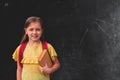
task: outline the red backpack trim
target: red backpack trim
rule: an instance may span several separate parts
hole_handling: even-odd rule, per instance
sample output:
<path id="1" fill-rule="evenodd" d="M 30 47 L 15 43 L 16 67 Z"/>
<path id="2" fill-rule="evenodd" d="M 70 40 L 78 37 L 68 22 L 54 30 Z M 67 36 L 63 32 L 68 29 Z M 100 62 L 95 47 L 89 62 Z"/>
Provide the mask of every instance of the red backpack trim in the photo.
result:
<path id="1" fill-rule="evenodd" d="M 18 57 L 18 61 L 21 68 L 24 66 L 22 64 L 21 61 L 23 57 L 23 53 L 27 44 L 27 42 L 23 43 L 22 43 L 19 49 Z M 48 44 L 47 46 L 48 43 L 44 41 L 43 43 L 42 41 L 42 47 L 43 51 L 44 49 L 48 49 Z"/>

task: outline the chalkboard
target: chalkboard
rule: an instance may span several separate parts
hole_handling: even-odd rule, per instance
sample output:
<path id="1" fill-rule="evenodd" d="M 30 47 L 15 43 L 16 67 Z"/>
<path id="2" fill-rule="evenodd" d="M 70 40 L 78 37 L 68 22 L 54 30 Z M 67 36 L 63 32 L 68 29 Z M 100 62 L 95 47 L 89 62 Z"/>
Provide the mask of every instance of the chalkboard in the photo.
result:
<path id="1" fill-rule="evenodd" d="M 119 80 L 120 78 L 119 74 L 120 74 L 120 40 L 120 0 L 63 0 L 65 1 L 59 0 L 52 1 L 48 0 L 36 0 L 38 1 L 33 0 L 29 0 L 29 2 L 25 0 L 21 1 L 5 1 L 1 0 L 0 5 L 0 21 L 1 29 L 0 33 L 1 39 L 1 55 L 0 60 L 2 64 L 1 67 L 1 79 L 5 80 L 12 79 L 10 80 L 15 80 L 16 78 L 16 64 L 12 59 L 12 54 L 14 50 L 18 45 L 22 35 L 22 31 L 24 24 L 25 19 L 30 16 L 34 15 L 39 16 L 43 19 L 43 21 L 45 28 L 45 39 L 53 45 L 58 55 L 58 59 L 59 59 L 61 65 L 60 69 L 53 74 L 53 80 Z"/>

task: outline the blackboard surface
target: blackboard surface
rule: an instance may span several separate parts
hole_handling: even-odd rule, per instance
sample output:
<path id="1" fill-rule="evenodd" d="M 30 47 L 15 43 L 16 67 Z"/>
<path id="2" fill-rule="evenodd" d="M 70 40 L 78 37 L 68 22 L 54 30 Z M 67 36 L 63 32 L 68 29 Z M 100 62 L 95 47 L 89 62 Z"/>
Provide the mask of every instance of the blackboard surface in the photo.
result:
<path id="1" fill-rule="evenodd" d="M 120 0 L 56 0 L 52 1 L 48 0 L 21 0 L 17 1 L 15 0 L 9 1 L 5 0 L 1 0 L 0 3 L 0 27 L 1 25 L 0 34 L 0 41 L 1 47 L 0 54 L 1 52 L 0 61 L 1 65 L 0 68 L 1 80 L 15 80 L 16 74 L 16 64 L 12 59 L 12 54 L 14 50 L 19 43 L 21 38 L 25 19 L 30 16 L 34 15 L 39 16 L 43 19 L 43 21 L 45 28 L 45 39 L 53 45 L 58 55 L 61 65 L 61 67 L 58 71 L 57 70 L 53 76 L 53 80 L 120 80 L 120 46 Z"/>

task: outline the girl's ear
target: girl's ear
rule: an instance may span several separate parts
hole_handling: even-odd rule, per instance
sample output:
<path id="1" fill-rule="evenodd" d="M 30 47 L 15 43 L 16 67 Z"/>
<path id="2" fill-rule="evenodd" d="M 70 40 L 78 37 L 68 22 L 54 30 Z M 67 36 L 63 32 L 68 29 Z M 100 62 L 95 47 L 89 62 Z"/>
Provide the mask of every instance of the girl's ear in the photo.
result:
<path id="1" fill-rule="evenodd" d="M 27 34 L 27 30 L 28 29 L 24 28 L 25 34 Z"/>

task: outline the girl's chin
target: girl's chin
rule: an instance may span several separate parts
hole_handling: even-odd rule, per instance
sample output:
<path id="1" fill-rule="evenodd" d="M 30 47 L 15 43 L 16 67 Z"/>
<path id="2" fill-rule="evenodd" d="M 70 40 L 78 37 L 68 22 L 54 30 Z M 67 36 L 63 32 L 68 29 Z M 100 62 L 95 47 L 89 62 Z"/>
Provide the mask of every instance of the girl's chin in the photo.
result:
<path id="1" fill-rule="evenodd" d="M 33 42 L 39 42 L 41 40 L 37 39 L 32 39 Z"/>

